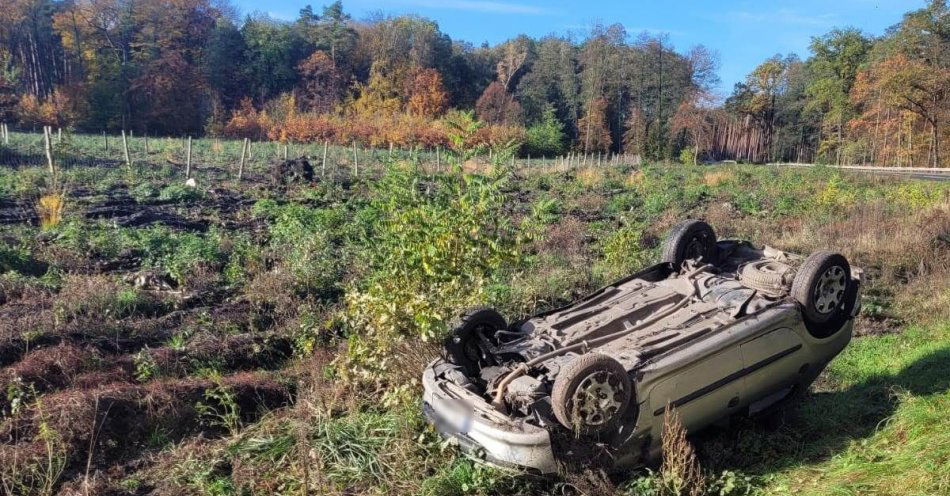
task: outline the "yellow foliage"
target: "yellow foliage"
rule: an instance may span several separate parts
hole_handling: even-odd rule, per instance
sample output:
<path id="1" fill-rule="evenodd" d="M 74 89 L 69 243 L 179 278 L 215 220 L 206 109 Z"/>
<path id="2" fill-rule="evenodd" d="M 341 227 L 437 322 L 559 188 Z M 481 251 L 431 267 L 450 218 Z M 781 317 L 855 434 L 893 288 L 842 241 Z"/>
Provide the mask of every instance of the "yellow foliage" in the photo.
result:
<path id="1" fill-rule="evenodd" d="M 831 179 L 825 187 L 817 195 L 816 201 L 819 206 L 826 207 L 842 207 L 849 206 L 855 203 L 856 199 L 856 194 L 852 191 L 846 191 L 840 178 L 836 177 Z"/>
<path id="2" fill-rule="evenodd" d="M 62 215 L 65 205 L 65 196 L 59 192 L 42 196 L 39 200 L 37 205 L 37 209 L 40 219 L 41 228 L 45 229 L 54 227 L 60 223 L 62 219 Z"/>
<path id="3" fill-rule="evenodd" d="M 725 182 L 730 181 L 734 176 L 734 172 L 727 170 L 719 170 L 717 171 L 711 171 L 704 174 L 704 184 L 710 187 L 715 187 Z"/>
<path id="4" fill-rule="evenodd" d="M 604 180 L 604 175 L 601 170 L 590 167 L 580 170 L 577 174 L 576 178 L 577 182 L 587 188 L 595 187 L 601 185 Z"/>
<path id="5" fill-rule="evenodd" d="M 643 183 L 644 177 L 643 171 L 635 170 L 628 175 L 624 181 L 625 186 L 628 188 L 634 188 L 638 186 Z"/>
<path id="6" fill-rule="evenodd" d="M 908 207 L 912 209 L 917 210 L 929 207 L 935 204 L 940 200 L 942 195 L 939 189 L 930 187 L 922 183 L 903 183 L 895 189 L 888 190 L 887 195 L 888 200 L 895 204 Z"/>

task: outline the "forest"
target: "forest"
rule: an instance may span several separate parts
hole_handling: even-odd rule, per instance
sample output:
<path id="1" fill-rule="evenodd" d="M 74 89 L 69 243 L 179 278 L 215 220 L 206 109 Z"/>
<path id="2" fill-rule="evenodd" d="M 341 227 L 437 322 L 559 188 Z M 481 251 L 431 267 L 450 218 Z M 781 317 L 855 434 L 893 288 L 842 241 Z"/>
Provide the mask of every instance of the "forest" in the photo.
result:
<path id="1" fill-rule="evenodd" d="M 809 53 L 775 55 L 722 95 L 718 55 L 706 47 L 675 47 L 668 37 L 595 22 L 583 35 L 518 36 L 502 44 L 478 46 L 448 37 L 431 19 L 380 14 L 359 20 L 339 2 L 302 9 L 293 21 L 241 13 L 226 0 L 0 0 L 0 496 L 243 496 L 247 495 L 584 496 L 950 495 L 950 180 L 950 101 L 950 12 L 941 0 L 899 17 L 883 34 L 843 28 L 813 37 Z M 426 415 L 422 372 L 441 354 L 469 308 L 492 307 L 514 324 L 598 294 L 662 260 L 664 241 L 684 219 L 705 219 L 721 239 L 742 239 L 797 255 L 829 250 L 845 256 L 862 280 L 851 341 L 813 384 L 770 413 L 733 416 L 688 436 L 675 419 L 659 434 L 664 453 L 642 468 L 615 470 L 616 450 L 599 442 L 573 442 L 574 435 L 553 424 L 560 465 L 557 475 L 540 477 L 478 463 L 441 435 Z M 944 170 L 850 170 L 833 164 L 940 167 Z"/>
<path id="2" fill-rule="evenodd" d="M 473 111 L 484 125 L 476 144 L 494 147 L 515 145 L 523 155 L 556 156 L 567 152 L 631 154 L 647 159 L 781 161 L 940 167 L 950 164 L 943 146 L 950 134 L 950 17 L 945 0 L 932 0 L 925 8 L 907 13 L 880 37 L 845 27 L 813 37 L 808 58 L 779 54 L 764 61 L 727 95 L 716 94 L 719 55 L 702 46 L 677 51 L 665 35 L 630 33 L 620 24 L 593 24 L 582 37 L 551 35 L 536 39 L 522 34 L 494 47 L 454 40 L 433 21 L 422 17 L 377 15 L 359 21 L 350 17 L 339 0 L 318 10 L 307 5 L 291 23 L 255 13 L 243 17 L 225 0 L 10 0 L 0 14 L 0 120 L 28 129 L 46 125 L 90 132 L 129 130 L 134 133 L 161 136 L 191 134 L 255 138 L 298 142 L 435 147 L 449 141 L 441 116 L 454 111 Z"/>

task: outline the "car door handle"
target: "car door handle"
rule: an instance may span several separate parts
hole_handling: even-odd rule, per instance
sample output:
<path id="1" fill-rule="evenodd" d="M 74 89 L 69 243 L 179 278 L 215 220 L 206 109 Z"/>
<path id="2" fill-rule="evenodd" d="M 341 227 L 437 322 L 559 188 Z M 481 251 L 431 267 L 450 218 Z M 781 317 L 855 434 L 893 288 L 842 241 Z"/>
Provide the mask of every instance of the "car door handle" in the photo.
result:
<path id="1" fill-rule="evenodd" d="M 737 396 L 732 398 L 731 398 L 728 403 L 728 408 L 733 408 L 739 404 L 739 397 Z"/>

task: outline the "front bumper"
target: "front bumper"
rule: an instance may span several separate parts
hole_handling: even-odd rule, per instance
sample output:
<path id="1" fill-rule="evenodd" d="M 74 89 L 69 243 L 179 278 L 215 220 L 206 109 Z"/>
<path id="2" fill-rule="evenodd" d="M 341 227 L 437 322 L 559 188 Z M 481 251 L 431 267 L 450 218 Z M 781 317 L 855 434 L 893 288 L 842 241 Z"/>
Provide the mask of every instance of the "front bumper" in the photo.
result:
<path id="1" fill-rule="evenodd" d="M 510 417 L 495 410 L 481 397 L 451 382 L 435 377 L 434 366 L 438 360 L 427 367 L 423 374 L 423 411 L 427 418 L 443 436 L 457 443 L 466 455 L 481 462 L 507 469 L 529 470 L 543 474 L 557 472 L 557 466 L 548 431 L 544 429 Z"/>

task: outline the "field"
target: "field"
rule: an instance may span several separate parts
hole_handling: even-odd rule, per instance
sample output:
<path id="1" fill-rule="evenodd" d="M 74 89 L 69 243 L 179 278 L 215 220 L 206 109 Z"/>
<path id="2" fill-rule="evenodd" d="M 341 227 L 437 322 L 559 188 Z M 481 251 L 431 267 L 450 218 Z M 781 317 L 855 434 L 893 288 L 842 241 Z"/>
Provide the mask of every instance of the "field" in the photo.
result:
<path id="1" fill-rule="evenodd" d="M 347 148 L 330 150 L 329 174 L 321 175 L 322 146 L 287 150 L 290 157 L 307 153 L 316 169 L 314 180 L 293 182 L 272 170 L 284 153 L 277 144 L 257 144 L 240 181 L 236 178 L 241 142 L 197 139 L 193 144 L 193 188 L 185 184 L 182 140 L 151 140 L 147 156 L 141 136 L 134 138 L 132 167 L 127 166 L 116 138 L 68 136 L 54 147 L 55 173 L 48 171 L 41 136 L 16 133 L 0 152 L 0 494 L 625 494 L 674 495 L 672 474 L 654 469 L 632 474 L 607 474 L 594 467 L 550 480 L 527 479 L 474 465 L 446 446 L 421 418 L 419 375 L 455 311 L 474 304 L 494 304 L 512 319 L 561 304 L 655 261 L 665 231 L 685 217 L 704 218 L 724 237 L 741 237 L 790 251 L 839 250 L 867 272 L 865 298 L 854 341 L 799 404 L 775 418 L 735 423 L 692 436 L 709 494 L 946 494 L 950 489 L 950 211 L 950 184 L 848 174 L 825 168 L 785 169 L 763 166 L 629 165 L 620 160 L 564 168 L 557 161 L 515 164 L 502 152 L 475 162 L 471 151 L 447 151 L 436 159 L 406 151 L 364 150 L 366 169 L 356 171 Z"/>

